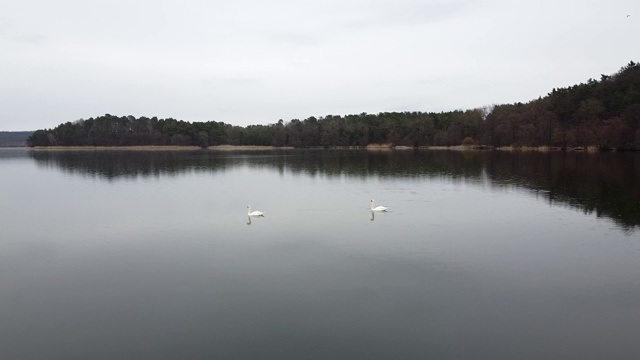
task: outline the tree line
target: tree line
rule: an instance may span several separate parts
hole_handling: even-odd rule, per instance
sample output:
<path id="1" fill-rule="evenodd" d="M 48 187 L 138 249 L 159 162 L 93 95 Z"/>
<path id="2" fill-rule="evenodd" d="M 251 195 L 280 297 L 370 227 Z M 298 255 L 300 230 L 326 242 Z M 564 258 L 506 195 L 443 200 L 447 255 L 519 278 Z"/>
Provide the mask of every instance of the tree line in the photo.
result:
<path id="1" fill-rule="evenodd" d="M 601 148 L 638 149 L 640 145 L 640 64 L 631 62 L 613 75 L 601 75 L 600 80 L 590 79 L 587 82 L 565 88 L 554 89 L 546 96 L 525 104 L 520 103 L 494 106 L 483 125 L 482 142 L 492 146 L 536 146 L 581 147 L 593 146 Z"/>
<path id="2" fill-rule="evenodd" d="M 377 114 L 330 115 L 285 121 L 281 120 L 269 125 L 251 125 L 244 127 L 214 121 L 202 122 L 188 122 L 171 118 L 163 119 L 143 117 L 107 115 L 63 123 L 52 129 L 37 130 L 27 140 L 28 146 L 127 146 L 150 145 L 193 145 L 203 147 L 218 145 L 248 145 L 287 146 L 299 148 L 365 146 L 371 144 L 388 144 L 411 147 L 468 145 L 507 146 L 595 147 L 639 150 L 640 145 L 640 64 L 632 61 L 613 75 L 601 75 L 600 80 L 589 79 L 587 82 L 565 88 L 553 89 L 551 93 L 530 102 L 488 106 L 464 111 L 460 110 L 445 112 L 385 112 Z"/>
<path id="3" fill-rule="evenodd" d="M 406 146 L 459 145 L 464 137 L 472 137 L 477 133 L 483 121 L 483 113 L 479 110 L 468 110 L 443 113 L 425 113 L 417 112 L 366 114 L 339 116 L 329 115 L 318 118 L 312 117 L 302 120 L 294 119 L 286 123 L 282 120 L 270 125 L 251 125 L 244 127 L 213 121 L 192 123 L 171 118 L 163 119 L 142 117 L 106 115 L 62 124 L 53 129 L 35 131 L 28 140 L 29 146 L 126 146 L 149 145 L 192 145 L 204 147 L 218 145 L 264 145 L 268 146 L 315 147 L 363 146 L 373 143 L 389 143 Z"/>

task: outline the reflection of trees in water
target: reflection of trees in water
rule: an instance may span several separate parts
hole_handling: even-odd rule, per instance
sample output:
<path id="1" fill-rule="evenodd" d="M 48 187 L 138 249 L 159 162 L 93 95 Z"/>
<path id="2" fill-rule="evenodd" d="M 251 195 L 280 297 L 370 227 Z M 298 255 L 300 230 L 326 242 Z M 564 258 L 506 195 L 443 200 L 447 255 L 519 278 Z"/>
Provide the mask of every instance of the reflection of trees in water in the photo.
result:
<path id="1" fill-rule="evenodd" d="M 320 175 L 329 177 L 352 176 L 364 178 L 370 176 L 395 177 L 440 176 L 480 179 L 482 171 L 482 164 L 476 160 L 476 156 L 469 153 L 441 151 L 433 152 L 381 152 L 314 150 L 295 150 L 276 152 L 239 152 L 227 153 L 207 151 L 153 151 L 145 152 L 111 151 L 66 151 L 62 152 L 36 151 L 30 152 L 31 156 L 42 166 L 58 168 L 67 173 L 100 177 L 107 179 L 130 178 L 169 175 L 191 172 L 216 172 L 244 166 L 255 168 L 276 169 L 281 173 L 287 172 L 304 175 Z"/>
<path id="2" fill-rule="evenodd" d="M 640 224 L 640 157 L 634 153 L 599 153 L 563 152 L 544 153 L 534 152 L 513 154 L 513 153 L 496 152 L 492 153 L 485 165 L 489 177 L 494 184 L 513 184 L 542 192 L 549 202 L 555 204 L 563 204 L 590 213 L 595 212 L 597 216 L 605 216 L 613 219 L 620 225 L 629 230 Z"/>
<path id="3" fill-rule="evenodd" d="M 39 165 L 59 169 L 67 173 L 104 178 L 109 180 L 167 176 L 189 173 L 202 173 L 223 171 L 240 167 L 275 169 L 281 174 L 287 173 L 311 176 L 339 177 L 343 176 L 365 178 L 373 176 L 393 178 L 446 178 L 454 181 L 479 182 L 488 181 L 493 187 L 518 186 L 530 189 L 546 197 L 550 203 L 563 204 L 590 213 L 611 218 L 624 227 L 631 230 L 640 224 L 640 154 L 630 153 L 536 152 L 462 151 L 384 151 L 380 152 L 315 150 L 293 150 L 272 152 L 240 152 L 226 153 L 206 151 L 182 152 L 167 151 L 145 152 L 94 151 L 88 152 L 29 152 Z"/>
<path id="4" fill-rule="evenodd" d="M 71 151 L 31 151 L 31 155 L 39 165 L 47 167 L 55 167 L 66 173 L 102 178 L 110 180 L 121 179 L 131 179 L 139 177 L 157 177 L 167 175 L 175 175 L 190 172 L 199 172 L 222 171 L 236 164 L 233 158 L 218 157 L 212 156 L 212 152 L 200 151 L 189 152 L 167 151 Z"/>

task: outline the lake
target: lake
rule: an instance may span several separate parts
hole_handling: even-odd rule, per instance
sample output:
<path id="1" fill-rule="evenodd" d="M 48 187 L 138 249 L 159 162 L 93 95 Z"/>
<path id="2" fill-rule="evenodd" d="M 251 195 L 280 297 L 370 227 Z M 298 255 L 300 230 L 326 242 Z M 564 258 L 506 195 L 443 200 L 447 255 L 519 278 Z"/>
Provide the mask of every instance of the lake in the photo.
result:
<path id="1" fill-rule="evenodd" d="M 640 359 L 640 154 L 564 152 L 363 151 L 299 150 L 265 152 L 122 152 L 118 151 L 54 152 L 0 148 L 0 359 L 613 359 Z M 387 213 L 371 213 L 370 200 L 390 208 Z M 247 207 L 267 213 L 264 217 L 247 217 Z"/>

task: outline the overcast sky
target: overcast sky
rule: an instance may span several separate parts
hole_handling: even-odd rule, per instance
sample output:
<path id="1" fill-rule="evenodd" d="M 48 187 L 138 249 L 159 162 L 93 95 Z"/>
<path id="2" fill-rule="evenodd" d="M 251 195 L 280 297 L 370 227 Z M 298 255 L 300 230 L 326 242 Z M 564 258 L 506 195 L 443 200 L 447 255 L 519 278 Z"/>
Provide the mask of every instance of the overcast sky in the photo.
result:
<path id="1" fill-rule="evenodd" d="M 640 0 L 543 0 L 529 1 L 501 0 L 453 1 L 420 0 L 283 0 L 275 1 L 253 0 L 216 1 L 199 0 L 0 0 L 0 130 L 30 130 L 54 127 L 63 122 L 109 114 L 181 119 L 188 121 L 221 121 L 235 125 L 266 124 L 316 116 L 393 111 L 446 111 L 479 107 L 486 105 L 528 101 L 547 94 L 555 87 L 564 87 L 616 72 L 630 61 L 640 61 Z"/>

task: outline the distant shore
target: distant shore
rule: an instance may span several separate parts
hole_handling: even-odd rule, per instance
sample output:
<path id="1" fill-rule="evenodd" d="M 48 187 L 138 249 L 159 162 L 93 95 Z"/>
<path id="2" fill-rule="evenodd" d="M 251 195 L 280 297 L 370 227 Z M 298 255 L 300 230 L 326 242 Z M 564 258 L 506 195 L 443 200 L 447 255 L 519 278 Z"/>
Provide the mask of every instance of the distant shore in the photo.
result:
<path id="1" fill-rule="evenodd" d="M 202 149 L 197 146 L 35 146 L 28 149 L 39 151 L 192 151 Z"/>
<path id="2" fill-rule="evenodd" d="M 265 146 L 243 145 L 218 145 L 216 146 L 211 146 L 207 147 L 207 150 L 220 151 L 249 151 L 270 150 L 287 150 L 296 149 L 293 147 L 283 147 Z"/>
<path id="3" fill-rule="evenodd" d="M 162 146 L 154 145 L 152 146 L 50 146 L 44 147 L 42 146 L 27 148 L 36 151 L 195 151 L 202 150 L 231 152 L 232 151 L 259 151 L 282 150 L 292 150 L 297 148 L 291 147 L 257 146 L 249 145 L 219 145 L 203 148 L 196 146 Z M 578 151 L 595 152 L 604 150 L 594 146 L 586 147 L 571 147 L 567 148 L 543 146 L 537 147 L 515 147 L 511 146 L 497 147 L 478 145 L 438 146 L 413 147 L 407 146 L 394 146 L 391 144 L 370 144 L 363 147 L 356 146 L 321 148 L 316 147 L 308 149 L 321 150 L 356 150 L 383 151 L 430 150 L 467 151 L 482 151 L 486 150 L 509 151 L 535 151 L 542 152 L 565 151 Z M 615 151 L 615 149 L 605 149 L 605 151 Z"/>
<path id="4" fill-rule="evenodd" d="M 151 146 L 45 146 L 32 147 L 28 149 L 39 151 L 120 151 L 189 151 L 206 150 L 198 146 L 163 146 L 153 145 Z M 218 151 L 247 151 L 293 149 L 292 147 L 255 146 L 217 145 L 219 146 L 210 146 L 205 149 L 207 150 Z"/>

